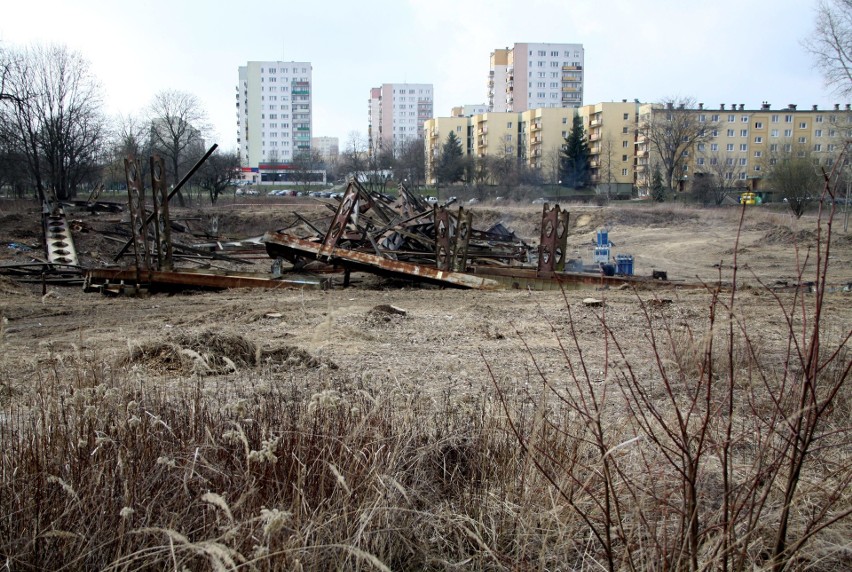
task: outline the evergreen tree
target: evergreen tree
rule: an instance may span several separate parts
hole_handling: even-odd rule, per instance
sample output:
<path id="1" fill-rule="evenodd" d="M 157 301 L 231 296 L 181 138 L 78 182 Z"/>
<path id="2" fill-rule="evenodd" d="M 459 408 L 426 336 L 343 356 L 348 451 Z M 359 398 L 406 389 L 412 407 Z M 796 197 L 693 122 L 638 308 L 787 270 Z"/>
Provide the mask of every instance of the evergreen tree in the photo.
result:
<path id="1" fill-rule="evenodd" d="M 464 153 L 462 147 L 461 142 L 454 131 L 450 131 L 446 141 L 443 145 L 437 169 L 437 173 L 439 181 L 446 184 L 450 184 L 459 181 L 463 179 L 465 170 Z"/>
<path id="2" fill-rule="evenodd" d="M 586 139 L 582 121 L 579 115 L 574 115 L 571 131 L 565 141 L 560 158 L 560 177 L 563 186 L 580 189 L 588 186 L 590 182 L 589 147 Z"/>
<path id="3" fill-rule="evenodd" d="M 666 197 L 666 189 L 663 180 L 662 173 L 660 169 L 659 164 L 655 164 L 652 177 L 650 193 L 652 199 L 658 202 L 664 202 Z"/>

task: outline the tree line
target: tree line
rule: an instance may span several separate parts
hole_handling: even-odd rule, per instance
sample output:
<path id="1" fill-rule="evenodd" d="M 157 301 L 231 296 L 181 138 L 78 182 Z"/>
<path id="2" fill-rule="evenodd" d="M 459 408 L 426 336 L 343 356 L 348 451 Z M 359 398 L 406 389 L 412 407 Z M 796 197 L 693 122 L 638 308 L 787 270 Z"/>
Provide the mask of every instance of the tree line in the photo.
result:
<path id="1" fill-rule="evenodd" d="M 39 199 L 53 198 L 67 200 L 102 185 L 108 188 L 124 188 L 124 158 L 130 156 L 138 158 L 145 176 L 148 156 L 158 153 L 165 160 L 167 184 L 174 185 L 204 154 L 210 128 L 203 106 L 194 94 L 168 89 L 155 94 L 147 108 L 136 114 L 108 117 L 105 112 L 101 86 L 82 54 L 57 45 L 37 45 L 23 48 L 0 47 L 0 188 L 7 187 L 18 198 L 33 195 Z M 194 180 L 215 201 L 221 192 L 230 185 L 238 173 L 239 159 L 236 152 L 217 152 L 208 159 Z M 183 193 L 177 193 L 179 204 L 185 205 Z"/>

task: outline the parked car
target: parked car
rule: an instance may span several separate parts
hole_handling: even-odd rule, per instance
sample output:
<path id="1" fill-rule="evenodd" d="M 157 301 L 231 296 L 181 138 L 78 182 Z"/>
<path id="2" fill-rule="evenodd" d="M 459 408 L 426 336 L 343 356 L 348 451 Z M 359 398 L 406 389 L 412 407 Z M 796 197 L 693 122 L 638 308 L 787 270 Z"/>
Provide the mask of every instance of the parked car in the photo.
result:
<path id="1" fill-rule="evenodd" d="M 427 196 L 429 197 L 425 197 L 425 201 L 430 204 L 435 204 L 438 202 L 438 198 L 433 196 Z"/>

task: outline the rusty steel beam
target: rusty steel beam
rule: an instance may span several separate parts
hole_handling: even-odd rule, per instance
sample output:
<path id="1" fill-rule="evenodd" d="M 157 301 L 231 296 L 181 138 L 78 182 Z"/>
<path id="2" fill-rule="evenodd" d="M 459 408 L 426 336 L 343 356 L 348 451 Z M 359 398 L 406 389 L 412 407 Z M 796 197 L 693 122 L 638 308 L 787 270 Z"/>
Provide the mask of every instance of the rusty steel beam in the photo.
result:
<path id="1" fill-rule="evenodd" d="M 454 226 L 451 215 L 447 209 L 443 207 L 435 207 L 434 212 L 435 238 L 435 253 L 436 267 L 440 270 L 450 270 L 452 263 L 452 245 L 454 241 Z"/>
<path id="2" fill-rule="evenodd" d="M 159 271 L 153 270 L 146 274 L 146 280 L 137 280 L 135 269 L 88 269 L 84 276 L 84 289 L 91 291 L 100 285 L 123 282 L 129 284 L 144 285 L 151 289 L 158 287 L 188 287 L 218 289 L 241 288 L 304 288 L 321 289 L 326 287 L 327 280 L 294 280 L 272 279 L 267 275 L 256 275 L 229 273 L 217 273 L 209 271 Z"/>
<path id="3" fill-rule="evenodd" d="M 539 252 L 538 269 L 539 273 L 545 273 L 564 270 L 567 245 L 567 233 L 569 212 L 560 210 L 559 205 L 555 205 L 551 210 L 546 202 L 543 207 Z"/>
<path id="4" fill-rule="evenodd" d="M 464 272 L 466 269 L 468 254 L 468 249 L 470 240 L 472 225 L 472 212 L 469 211 L 465 212 L 463 207 L 459 207 L 458 219 L 458 224 L 455 235 L 455 239 L 453 242 L 452 265 L 452 269 L 457 272 Z"/>
<path id="5" fill-rule="evenodd" d="M 127 157 L 124 162 L 128 194 L 128 201 L 130 216 L 130 223 L 132 235 L 131 243 L 134 247 L 135 267 L 137 274 L 137 280 L 141 280 L 141 273 L 149 271 L 151 267 L 148 243 L 148 218 L 145 209 L 144 184 L 141 179 L 141 172 L 137 159 Z"/>
<path id="6" fill-rule="evenodd" d="M 158 266 L 158 270 L 173 270 L 173 256 L 169 215 L 169 195 L 165 183 L 165 165 L 161 156 L 154 155 L 150 157 L 150 167 L 153 199 L 155 239 Z"/>
<path id="7" fill-rule="evenodd" d="M 50 264 L 78 266 L 78 258 L 72 235 L 64 211 L 60 205 L 52 209 L 45 203 L 43 209 L 43 226 L 47 259 Z"/>
<path id="8" fill-rule="evenodd" d="M 380 257 L 372 254 L 344 249 L 339 249 L 329 252 L 325 250 L 322 244 L 297 238 L 285 233 L 267 232 L 264 237 L 268 254 L 273 258 L 281 257 L 285 258 L 300 257 L 326 261 L 350 270 L 364 271 L 379 275 L 414 280 L 448 287 L 468 289 L 493 289 L 498 285 L 494 280 L 451 271 L 441 270 L 431 266 L 409 263 Z"/>
<path id="9" fill-rule="evenodd" d="M 204 163 L 217 148 L 219 144 L 213 144 L 204 155 L 176 185 L 168 194 L 167 200 L 171 200 L 181 189 L 192 176 Z M 133 240 L 131 239 L 125 243 L 113 260 L 117 262 L 133 244 Z M 146 225 L 153 221 L 153 213 L 144 221 Z"/>

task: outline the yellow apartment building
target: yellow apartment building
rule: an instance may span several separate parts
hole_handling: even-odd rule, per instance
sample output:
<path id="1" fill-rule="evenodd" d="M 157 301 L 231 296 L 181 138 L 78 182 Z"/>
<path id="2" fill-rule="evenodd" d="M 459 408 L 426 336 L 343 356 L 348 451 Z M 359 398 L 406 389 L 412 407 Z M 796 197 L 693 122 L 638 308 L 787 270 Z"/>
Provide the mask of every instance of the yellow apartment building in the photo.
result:
<path id="1" fill-rule="evenodd" d="M 636 142 L 640 105 L 638 101 L 629 102 L 624 99 L 620 102 L 603 102 L 581 107 L 579 111 L 589 143 L 591 176 L 593 184 L 612 195 L 630 195 L 634 186 L 635 178 L 635 164 Z"/>
<path id="2" fill-rule="evenodd" d="M 823 167 L 828 171 L 833 167 L 845 140 L 852 139 L 852 111 L 849 104 L 843 106 L 837 104 L 827 110 L 815 106 L 801 110 L 794 103 L 777 110 L 765 101 L 758 109 L 746 109 L 744 104 L 721 104 L 718 108 L 708 109 L 702 104 L 686 111 L 693 115 L 699 125 L 706 124 L 708 130 L 706 139 L 695 144 L 693 148 L 685 151 L 683 169 L 679 177 L 678 191 L 688 190 L 696 176 L 707 175 L 725 179 L 731 186 L 748 190 L 761 190 L 767 188 L 764 180 L 779 157 L 794 154 L 801 157 L 811 157 L 816 168 Z M 640 133 L 636 141 L 636 185 L 641 196 L 648 194 L 654 166 L 661 159 Z M 660 104 L 647 104 L 640 107 L 640 125 L 654 114 L 665 114 L 668 110 Z"/>

